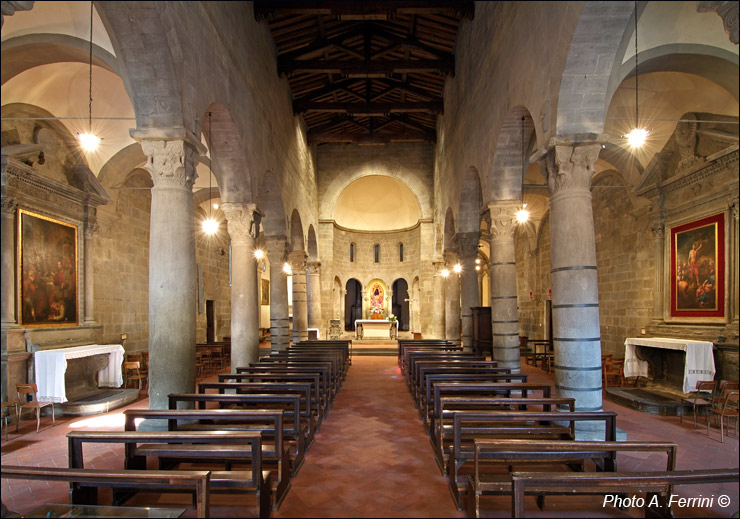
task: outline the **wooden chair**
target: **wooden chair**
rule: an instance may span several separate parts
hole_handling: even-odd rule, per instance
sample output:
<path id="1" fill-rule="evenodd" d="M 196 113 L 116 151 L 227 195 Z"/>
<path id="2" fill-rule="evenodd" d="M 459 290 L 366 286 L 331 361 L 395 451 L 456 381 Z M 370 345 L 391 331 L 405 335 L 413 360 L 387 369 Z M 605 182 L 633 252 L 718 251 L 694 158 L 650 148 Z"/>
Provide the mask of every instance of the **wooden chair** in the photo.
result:
<path id="1" fill-rule="evenodd" d="M 195 359 L 196 375 L 198 379 L 202 378 L 205 370 L 205 363 L 203 359 L 203 351 L 197 351 L 195 355 Z"/>
<path id="2" fill-rule="evenodd" d="M 36 384 L 16 384 L 16 386 L 18 401 L 21 402 L 19 411 L 18 412 L 18 423 L 21 419 L 23 409 L 36 409 L 37 434 L 39 432 L 40 426 L 40 413 L 42 408 L 49 406 L 51 407 L 53 425 L 55 424 L 54 407 L 52 402 L 39 402 L 37 396 L 38 390 Z M 28 395 L 31 395 L 31 400 L 28 402 Z"/>
<path id="3" fill-rule="evenodd" d="M 18 404 L 15 402 L 6 401 L 1 403 L 2 413 L 2 421 L 5 427 L 5 436 L 6 442 L 8 439 L 8 424 L 9 412 L 5 409 L 11 407 L 15 407 L 16 417 L 16 432 L 18 432 L 18 415 L 19 411 Z"/>
<path id="4" fill-rule="evenodd" d="M 125 387 L 128 388 L 131 381 L 138 381 L 138 387 L 139 391 L 141 391 L 144 378 L 140 371 L 140 361 L 126 361 L 123 365 L 124 372 L 125 376 Z"/>
<path id="5" fill-rule="evenodd" d="M 721 436 L 721 441 L 723 444 L 724 428 L 724 419 L 728 417 L 728 434 L 729 432 L 729 419 L 734 417 L 736 425 L 736 436 L 738 432 L 738 402 L 740 391 L 736 390 L 729 390 L 726 394 L 722 407 L 720 409 L 714 408 L 712 410 L 712 414 L 719 416 Z M 707 430 L 709 435 L 709 418 L 707 421 Z"/>
<path id="6" fill-rule="evenodd" d="M 142 386 L 148 386 L 148 371 L 145 364 L 143 353 L 138 353 L 136 354 L 128 354 L 126 360 L 129 362 L 139 362 L 139 369 L 138 373 L 141 377 Z"/>
<path id="7" fill-rule="evenodd" d="M 624 384 L 624 358 L 613 359 L 605 361 L 603 371 L 604 382 L 603 386 L 606 390 L 610 379 L 618 381 L 612 386 L 622 387 Z"/>
<path id="8" fill-rule="evenodd" d="M 684 404 L 691 404 L 694 418 L 694 429 L 697 429 L 697 407 L 702 408 L 707 408 L 711 409 L 713 397 L 717 387 L 717 381 L 698 381 L 696 385 L 696 390 L 691 393 L 691 397 L 682 400 L 682 404 L 679 408 L 680 423 L 682 421 Z M 711 413 L 707 411 L 706 416 L 708 421 Z"/>

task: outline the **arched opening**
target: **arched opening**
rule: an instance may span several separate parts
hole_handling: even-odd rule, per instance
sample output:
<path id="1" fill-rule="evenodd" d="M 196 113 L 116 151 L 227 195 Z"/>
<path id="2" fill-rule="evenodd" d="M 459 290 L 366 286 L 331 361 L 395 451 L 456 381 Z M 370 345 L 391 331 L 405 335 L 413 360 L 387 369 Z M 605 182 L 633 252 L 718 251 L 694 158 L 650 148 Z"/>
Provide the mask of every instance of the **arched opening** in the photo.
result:
<path id="1" fill-rule="evenodd" d="M 392 289 L 393 293 L 392 298 L 392 312 L 398 319 L 398 331 L 409 331 L 410 317 L 408 284 L 405 279 L 400 278 L 393 282 Z"/>
<path id="2" fill-rule="evenodd" d="M 353 278 L 348 280 L 345 286 L 345 331 L 354 331 L 354 325 L 355 321 L 362 318 L 362 284 L 357 280 Z"/>

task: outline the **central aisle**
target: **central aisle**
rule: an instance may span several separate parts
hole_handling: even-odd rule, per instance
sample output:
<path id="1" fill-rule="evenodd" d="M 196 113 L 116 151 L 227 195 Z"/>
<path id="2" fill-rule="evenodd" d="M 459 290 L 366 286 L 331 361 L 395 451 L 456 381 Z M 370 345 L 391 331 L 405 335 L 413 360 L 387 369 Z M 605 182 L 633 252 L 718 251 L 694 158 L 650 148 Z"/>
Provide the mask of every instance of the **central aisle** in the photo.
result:
<path id="1" fill-rule="evenodd" d="M 455 509 L 447 484 L 436 465 L 431 445 L 416 411 L 394 356 L 355 356 L 347 378 L 304 463 L 276 517 L 466 517 Z"/>

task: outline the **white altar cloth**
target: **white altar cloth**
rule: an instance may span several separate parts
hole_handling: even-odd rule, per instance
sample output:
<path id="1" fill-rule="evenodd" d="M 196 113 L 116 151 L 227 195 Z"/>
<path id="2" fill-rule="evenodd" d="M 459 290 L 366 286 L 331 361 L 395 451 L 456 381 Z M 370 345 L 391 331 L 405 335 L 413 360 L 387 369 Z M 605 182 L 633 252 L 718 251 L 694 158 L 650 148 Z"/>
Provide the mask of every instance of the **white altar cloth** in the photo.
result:
<path id="1" fill-rule="evenodd" d="M 397 334 L 397 321 L 373 319 L 367 320 L 359 319 L 355 321 L 355 330 L 357 339 L 368 338 L 384 338 L 394 339 Z"/>
<path id="2" fill-rule="evenodd" d="M 683 392 L 687 393 L 695 390 L 697 381 L 710 381 L 714 379 L 715 371 L 713 352 L 713 346 L 712 342 L 667 338 L 626 338 L 625 343 L 625 354 L 624 373 L 625 377 L 648 376 L 648 362 L 638 359 L 635 352 L 636 346 L 641 346 L 685 351 L 686 355 L 684 369 Z"/>
<path id="3" fill-rule="evenodd" d="M 122 345 L 89 345 L 49 350 L 38 351 L 34 353 L 34 362 L 35 378 L 38 389 L 38 401 L 62 403 L 67 401 L 65 382 L 65 374 L 67 367 L 67 360 L 108 353 L 109 361 L 106 367 L 98 371 L 98 385 L 109 387 L 120 387 L 123 383 L 122 372 L 121 368 L 124 356 L 124 349 Z"/>

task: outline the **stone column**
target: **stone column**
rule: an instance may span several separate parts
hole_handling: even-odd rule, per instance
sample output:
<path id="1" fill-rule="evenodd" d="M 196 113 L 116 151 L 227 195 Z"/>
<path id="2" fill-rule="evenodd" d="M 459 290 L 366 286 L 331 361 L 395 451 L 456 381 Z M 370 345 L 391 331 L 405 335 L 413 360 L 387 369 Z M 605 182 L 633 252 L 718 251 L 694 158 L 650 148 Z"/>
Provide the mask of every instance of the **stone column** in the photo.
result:
<path id="1" fill-rule="evenodd" d="M 308 328 L 312 328 L 321 329 L 321 296 L 320 269 L 321 263 L 318 261 L 310 261 L 307 263 L 306 276 L 307 302 L 307 318 Z"/>
<path id="2" fill-rule="evenodd" d="M 17 325 L 16 310 L 16 278 L 15 255 L 15 219 L 17 208 L 16 201 L 7 197 L 3 191 L 1 204 L 2 218 L 1 227 L 1 241 L 2 271 L 1 275 L 2 291 L 1 320 L 3 328 Z"/>
<path id="3" fill-rule="evenodd" d="M 458 261 L 458 257 L 456 253 L 445 251 L 446 268 L 450 272 L 445 281 L 445 338 L 450 341 L 456 344 L 461 344 L 461 325 L 460 302 L 460 275 L 452 270 Z"/>
<path id="4" fill-rule="evenodd" d="M 287 242 L 285 236 L 265 236 L 265 242 L 270 263 L 270 319 L 271 351 L 279 351 L 287 349 L 290 344 L 290 331 L 287 283 L 287 275 L 283 269 Z"/>
<path id="5" fill-rule="evenodd" d="M 480 231 L 468 233 L 459 233 L 457 237 L 460 250 L 460 255 L 462 270 L 460 274 L 461 298 L 462 334 L 462 338 L 464 349 L 472 351 L 473 333 L 473 317 L 471 308 L 479 306 L 480 302 L 478 276 L 475 267 L 475 260 L 477 256 L 480 236 Z"/>
<path id="6" fill-rule="evenodd" d="M 512 373 L 520 373 L 519 331 L 517 297 L 515 249 L 514 234 L 516 226 L 516 211 L 521 205 L 519 201 L 508 200 L 489 203 L 490 223 L 490 244 L 491 256 L 490 260 L 492 337 L 493 360 L 498 361 L 500 367 L 510 368 Z"/>
<path id="7" fill-rule="evenodd" d="M 233 373 L 237 367 L 245 367 L 250 363 L 257 362 L 259 358 L 259 313 L 257 264 L 254 255 L 257 232 L 256 214 L 258 214 L 256 204 L 224 202 L 221 207 L 226 217 L 228 230 L 231 240 L 232 279 L 231 290 L 231 368 Z"/>
<path id="8" fill-rule="evenodd" d="M 433 338 L 443 339 L 446 337 L 445 314 L 445 288 L 446 280 L 442 275 L 445 266 L 443 261 L 433 261 L 434 272 L 433 281 L 433 296 L 432 307 L 433 311 L 431 329 Z"/>
<path id="9" fill-rule="evenodd" d="M 297 251 L 291 251 L 288 255 L 292 271 L 293 321 L 293 343 L 308 340 L 308 335 L 307 331 L 308 325 L 307 295 L 306 290 L 306 253 L 302 250 Z"/>
<path id="10" fill-rule="evenodd" d="M 591 194 L 590 188 L 594 165 L 606 136 L 588 135 L 594 138 L 586 143 L 580 135 L 574 138 L 556 137 L 550 141 L 550 147 L 543 156 L 551 196 L 550 210 L 553 334 L 556 387 L 560 396 L 576 398 L 576 410 L 597 411 L 602 409 L 601 349 L 596 256 Z M 585 423 L 577 428 L 580 438 L 588 439 L 588 431 L 598 429 L 592 425 Z"/>
<path id="11" fill-rule="evenodd" d="M 88 218 L 84 226 L 84 324 L 89 325 L 96 324 L 94 314 L 94 287 L 93 246 L 93 237 L 98 228 L 94 218 L 94 212 L 92 215 L 88 213 Z M 95 211 L 92 207 L 87 211 Z"/>
<path id="12" fill-rule="evenodd" d="M 664 250 L 664 225 L 658 225 L 652 229 L 654 237 L 654 248 L 655 254 L 654 259 L 655 263 L 654 268 L 654 282 L 655 284 L 653 293 L 654 305 L 652 321 L 662 321 L 664 310 L 664 267 L 665 263 Z"/>
<path id="13" fill-rule="evenodd" d="M 194 236 L 194 215 L 192 187 L 196 177 L 196 165 L 204 148 L 197 138 L 182 128 L 131 130 L 131 136 L 141 144 L 142 150 L 147 159 L 145 167 L 153 179 L 151 196 L 149 271 L 149 341 L 150 363 L 149 385 L 150 409 L 167 409 L 169 393 L 192 392 L 195 388 L 195 331 L 197 290 Z"/>

